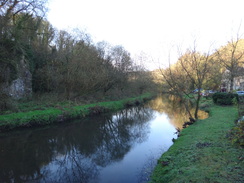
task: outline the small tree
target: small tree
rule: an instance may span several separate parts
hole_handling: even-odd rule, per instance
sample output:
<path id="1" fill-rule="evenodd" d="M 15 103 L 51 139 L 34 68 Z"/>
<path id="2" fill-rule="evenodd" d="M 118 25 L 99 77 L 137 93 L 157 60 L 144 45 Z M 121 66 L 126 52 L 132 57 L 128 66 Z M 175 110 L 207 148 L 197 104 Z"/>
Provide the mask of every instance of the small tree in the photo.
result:
<path id="1" fill-rule="evenodd" d="M 164 70 L 161 70 L 162 76 L 163 74 L 164 79 L 169 87 L 169 92 L 180 97 L 184 104 L 191 118 L 193 118 L 192 114 L 190 112 L 189 108 L 189 104 L 191 104 L 191 100 L 195 101 L 195 108 L 194 117 L 196 120 L 198 117 L 199 104 L 201 96 L 200 90 L 202 89 L 204 82 L 206 82 L 208 75 L 210 75 L 211 68 L 213 64 L 213 61 L 207 52 L 207 54 L 201 54 L 197 51 L 195 46 L 193 50 L 188 50 L 185 54 L 181 54 L 176 64 L 172 65 L 170 63 L 168 68 Z M 196 98 L 189 95 L 194 87 L 195 88 L 198 89 Z"/>

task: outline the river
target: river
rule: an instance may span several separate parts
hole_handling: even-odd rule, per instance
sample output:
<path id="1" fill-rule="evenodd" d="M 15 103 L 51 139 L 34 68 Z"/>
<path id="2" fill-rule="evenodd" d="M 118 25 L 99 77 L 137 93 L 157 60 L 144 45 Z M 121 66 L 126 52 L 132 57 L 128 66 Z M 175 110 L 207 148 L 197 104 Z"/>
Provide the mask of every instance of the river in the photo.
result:
<path id="1" fill-rule="evenodd" d="M 56 125 L 39 128 L 20 130 L 1 134 L 0 139 L 0 182 L 15 182 L 20 183 L 24 182 L 37 183 L 67 183 L 71 182 L 96 183 L 128 183 L 147 182 L 153 169 L 157 163 L 157 159 L 173 144 L 172 139 L 178 137 L 175 133 L 177 127 L 181 127 L 183 123 L 187 118 L 187 113 L 176 103 L 159 97 L 142 106 L 126 109 L 113 113 L 100 115 L 74 121 L 56 126 Z"/>

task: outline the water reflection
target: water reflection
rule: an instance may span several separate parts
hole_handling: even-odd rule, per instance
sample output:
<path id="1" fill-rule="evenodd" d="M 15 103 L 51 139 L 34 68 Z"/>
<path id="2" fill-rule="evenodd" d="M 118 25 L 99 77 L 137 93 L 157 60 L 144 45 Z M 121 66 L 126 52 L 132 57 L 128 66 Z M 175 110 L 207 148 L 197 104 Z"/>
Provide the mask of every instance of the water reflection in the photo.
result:
<path id="1" fill-rule="evenodd" d="M 166 113 L 168 116 L 172 125 L 173 125 L 177 128 L 183 129 L 182 128 L 182 126 L 184 122 L 189 121 L 189 115 L 183 105 L 178 99 L 178 98 L 168 95 L 161 95 L 163 96 L 159 96 L 153 100 L 148 103 L 148 106 L 153 109 L 161 113 Z M 200 119 L 204 119 L 208 117 L 208 113 L 207 113 L 203 111 L 199 110 L 198 114 L 198 118 Z M 194 114 L 194 110 L 193 108 L 190 110 L 192 114 Z"/>
<path id="2" fill-rule="evenodd" d="M 8 133 L 1 135 L 0 140 L 0 182 L 34 182 L 63 183 L 73 182 L 98 183 L 107 182 L 125 183 L 130 182 L 146 182 L 158 159 L 162 153 L 166 151 L 172 144 L 172 138 L 176 138 L 175 131 L 175 127 L 181 127 L 183 123 L 188 117 L 177 101 L 159 97 L 152 101 L 144 107 L 138 107 L 120 111 L 116 113 L 92 117 L 56 126 L 29 130 L 25 130 Z"/>
<path id="3" fill-rule="evenodd" d="M 99 169 L 124 158 L 125 154 L 129 152 L 133 145 L 137 143 L 141 143 L 147 139 L 149 131 L 148 121 L 153 118 L 154 113 L 151 109 L 139 108 L 131 108 L 133 109 L 124 110 L 112 115 L 96 116 L 78 123 L 66 124 L 56 127 L 15 132 L 0 138 L 0 182 L 82 182 L 87 182 L 91 179 L 95 179 L 99 174 Z"/>

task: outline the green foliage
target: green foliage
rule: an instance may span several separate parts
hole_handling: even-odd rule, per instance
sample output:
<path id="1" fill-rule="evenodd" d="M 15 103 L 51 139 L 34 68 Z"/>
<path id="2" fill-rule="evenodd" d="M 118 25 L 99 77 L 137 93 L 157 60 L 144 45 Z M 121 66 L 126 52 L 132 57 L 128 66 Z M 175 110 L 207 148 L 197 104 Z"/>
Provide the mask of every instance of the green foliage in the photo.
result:
<path id="1" fill-rule="evenodd" d="M 0 39 L 0 85 L 4 82 L 10 82 L 15 79 L 16 79 L 17 75 L 16 68 L 17 70 L 16 58 L 20 58 L 18 54 L 15 54 L 14 46 L 14 42 L 11 40 L 4 39 Z"/>
<path id="2" fill-rule="evenodd" d="M 69 105 L 68 107 L 66 103 L 62 105 L 57 105 L 56 107 L 52 106 L 39 105 L 38 107 L 32 106 L 32 110 L 30 107 L 31 104 L 21 105 L 23 108 L 27 108 L 27 112 L 22 112 L 0 115 L 0 131 L 8 130 L 19 127 L 25 127 L 40 126 L 49 124 L 57 122 L 62 122 L 69 119 L 74 119 L 96 114 L 103 113 L 110 111 L 115 111 L 124 108 L 128 102 L 132 103 L 134 105 L 138 104 L 139 100 L 142 104 L 142 102 L 147 100 L 152 97 L 152 94 L 147 93 L 137 97 L 124 99 L 118 101 L 100 102 L 92 104 L 82 105 L 77 106 Z"/>
<path id="3" fill-rule="evenodd" d="M 229 93 L 223 93 L 217 92 L 219 93 L 214 93 L 212 97 L 214 103 L 220 105 L 231 105 L 235 103 L 233 103 L 236 99 L 238 102 L 238 96 L 237 94 Z"/>

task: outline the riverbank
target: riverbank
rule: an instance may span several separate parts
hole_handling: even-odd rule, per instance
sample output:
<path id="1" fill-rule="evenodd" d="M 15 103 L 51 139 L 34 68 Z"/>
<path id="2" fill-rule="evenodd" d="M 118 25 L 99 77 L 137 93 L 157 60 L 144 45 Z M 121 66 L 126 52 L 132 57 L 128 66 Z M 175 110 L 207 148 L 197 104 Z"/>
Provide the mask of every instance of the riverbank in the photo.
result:
<path id="1" fill-rule="evenodd" d="M 147 93 L 140 96 L 116 101 L 101 102 L 90 104 L 74 106 L 60 105 L 53 107 L 46 107 L 42 109 L 37 108 L 36 109 L 34 105 L 33 108 L 28 111 L 24 112 L 10 113 L 11 114 L 0 115 L 0 132 L 11 130 L 17 128 L 25 128 L 29 127 L 40 126 L 56 123 L 61 123 L 71 119 L 81 118 L 86 116 L 118 110 L 145 102 L 153 97 L 153 94 Z"/>
<path id="2" fill-rule="evenodd" d="M 227 183 L 244 182 L 244 173 L 243 149 L 239 146 L 232 144 L 228 137 L 228 132 L 235 126 L 234 122 L 238 116 L 237 108 L 234 106 L 228 106 L 224 107 L 218 106 L 212 104 L 208 109 L 210 112 L 209 118 L 203 120 L 199 120 L 192 125 L 183 130 L 180 134 L 180 136 L 166 153 L 158 160 L 158 164 L 154 170 L 151 179 L 151 183 L 162 182 L 172 183 L 176 182 L 178 183 L 189 182 L 216 182 Z"/>

